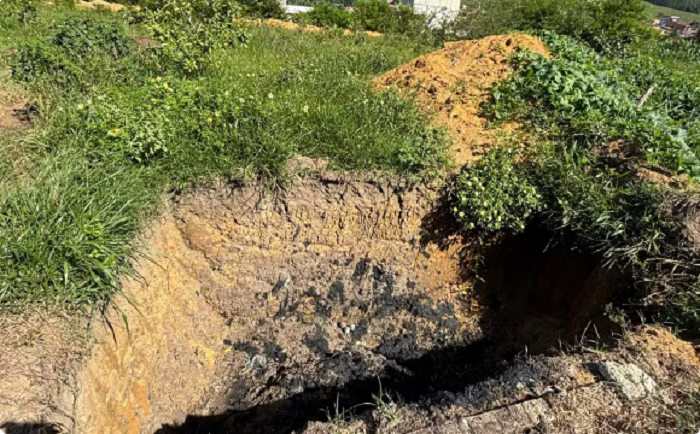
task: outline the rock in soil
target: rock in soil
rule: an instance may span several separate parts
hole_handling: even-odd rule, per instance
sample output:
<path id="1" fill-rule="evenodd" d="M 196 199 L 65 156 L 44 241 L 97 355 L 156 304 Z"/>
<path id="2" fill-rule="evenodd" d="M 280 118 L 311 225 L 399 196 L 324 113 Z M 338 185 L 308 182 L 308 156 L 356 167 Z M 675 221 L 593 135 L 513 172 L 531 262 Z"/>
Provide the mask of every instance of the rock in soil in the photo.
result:
<path id="1" fill-rule="evenodd" d="M 605 362 L 597 365 L 598 370 L 605 380 L 613 383 L 621 396 L 628 400 L 633 401 L 653 396 L 657 393 L 657 385 L 655 381 L 634 364 L 620 364 L 613 362 Z"/>

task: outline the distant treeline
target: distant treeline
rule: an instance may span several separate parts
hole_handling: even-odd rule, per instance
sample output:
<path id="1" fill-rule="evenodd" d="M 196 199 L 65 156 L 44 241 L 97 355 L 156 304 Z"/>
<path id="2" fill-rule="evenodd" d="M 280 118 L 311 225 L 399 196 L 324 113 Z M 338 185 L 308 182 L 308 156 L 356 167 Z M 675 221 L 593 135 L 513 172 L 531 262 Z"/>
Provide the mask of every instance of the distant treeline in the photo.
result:
<path id="1" fill-rule="evenodd" d="M 700 13 L 700 0 L 646 0 L 658 6 L 662 6 L 693 13 Z"/>

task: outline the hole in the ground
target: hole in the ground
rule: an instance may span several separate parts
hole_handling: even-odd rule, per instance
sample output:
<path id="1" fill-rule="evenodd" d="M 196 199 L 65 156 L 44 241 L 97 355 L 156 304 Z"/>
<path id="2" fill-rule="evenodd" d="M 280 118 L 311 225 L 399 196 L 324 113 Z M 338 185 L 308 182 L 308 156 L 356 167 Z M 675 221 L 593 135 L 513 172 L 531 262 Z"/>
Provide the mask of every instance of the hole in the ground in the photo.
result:
<path id="1" fill-rule="evenodd" d="M 234 200 L 225 199 L 226 205 L 205 212 L 195 202 L 181 212 L 183 230 L 193 249 L 201 251 L 210 263 L 210 269 L 200 275 L 211 303 L 229 319 L 231 355 L 216 387 L 220 394 L 209 401 L 214 416 L 191 416 L 179 426 L 164 426 L 157 433 L 235 432 L 240 433 L 298 433 L 311 421 L 325 421 L 343 409 L 362 412 L 381 388 L 407 403 L 422 403 L 442 391 L 460 393 L 468 386 L 500 374 L 515 354 L 547 352 L 601 319 L 597 315 L 613 293 L 621 276 L 602 267 L 599 257 L 570 250 L 564 246 L 551 246 L 549 233 L 533 226 L 520 236 L 508 237 L 486 253 L 487 271 L 473 284 L 466 278 L 468 271 L 461 268 L 470 252 L 467 244 L 422 242 L 413 235 L 419 227 L 437 229 L 443 216 L 425 216 L 423 197 L 389 195 L 377 187 L 325 185 L 321 201 L 310 199 L 319 193 L 300 190 L 288 195 L 281 203 L 247 211 Z M 439 230 L 441 241 L 452 236 Z M 231 223 L 230 209 L 238 213 Z"/>

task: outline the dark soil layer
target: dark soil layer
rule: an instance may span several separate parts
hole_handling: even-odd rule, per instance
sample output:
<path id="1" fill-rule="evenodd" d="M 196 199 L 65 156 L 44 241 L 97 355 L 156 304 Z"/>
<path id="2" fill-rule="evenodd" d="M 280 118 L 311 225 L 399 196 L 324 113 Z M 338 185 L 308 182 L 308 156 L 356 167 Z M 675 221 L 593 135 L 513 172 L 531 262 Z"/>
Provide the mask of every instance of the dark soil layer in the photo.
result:
<path id="1" fill-rule="evenodd" d="M 431 190 L 403 192 L 367 184 L 309 181 L 288 190 L 282 198 L 271 199 L 253 188 L 195 194 L 181 199 L 177 212 L 182 232 L 193 250 L 199 251 L 211 266 L 199 276 L 205 297 L 228 321 L 226 362 L 220 369 L 219 382 L 211 387 L 209 399 L 200 402 L 212 416 L 191 416 L 183 425 L 162 427 L 159 433 L 233 432 L 240 433 L 289 433 L 302 430 L 311 421 L 323 421 L 362 412 L 382 389 L 408 403 L 426 402 L 441 392 L 460 393 L 468 386 L 502 373 L 516 353 L 543 353 L 581 331 L 610 296 L 614 279 L 598 265 L 599 259 L 558 247 L 548 248 L 548 234 L 536 229 L 503 242 L 485 255 L 490 266 L 483 282 L 469 277 L 469 244 L 456 235 L 441 233 L 439 243 L 430 242 L 432 228 L 450 228 L 437 212 L 430 213 Z"/>

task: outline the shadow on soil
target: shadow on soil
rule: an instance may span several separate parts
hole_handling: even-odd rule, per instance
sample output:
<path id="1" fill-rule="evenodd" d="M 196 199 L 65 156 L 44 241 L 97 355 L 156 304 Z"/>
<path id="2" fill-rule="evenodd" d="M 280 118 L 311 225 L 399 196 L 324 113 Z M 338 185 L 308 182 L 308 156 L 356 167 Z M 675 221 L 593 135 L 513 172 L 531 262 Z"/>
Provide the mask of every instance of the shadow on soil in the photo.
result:
<path id="1" fill-rule="evenodd" d="M 7 434 L 58 434 L 62 431 L 56 426 L 37 423 L 15 423 L 11 422 L 1 425 L 0 426 L 0 430 Z"/>
<path id="2" fill-rule="evenodd" d="M 466 346 L 436 349 L 412 360 L 395 359 L 388 364 L 380 379 L 374 377 L 351 381 L 340 387 L 308 389 L 289 398 L 242 410 L 231 410 L 215 416 L 189 416 L 183 425 L 162 427 L 157 434 L 196 433 L 253 433 L 286 434 L 303 431 L 309 422 L 329 420 L 372 409 L 373 396 L 383 390 L 404 403 L 422 403 L 440 391 L 461 392 L 468 386 L 498 375 L 508 367 L 508 361 L 519 354 L 540 354 L 559 347 L 562 341 L 572 340 L 593 322 L 599 329 L 609 325 L 598 315 L 620 282 L 621 274 L 602 268 L 599 257 L 573 251 L 561 245 L 550 245 L 551 235 L 535 226 L 518 236 L 503 239 L 499 244 L 485 252 L 484 258 L 488 268 L 474 288 L 479 305 L 485 308 L 480 323 L 484 335 L 482 339 Z M 458 228 L 441 212 L 436 212 L 425 224 L 426 235 L 442 240 L 449 240 Z"/>

